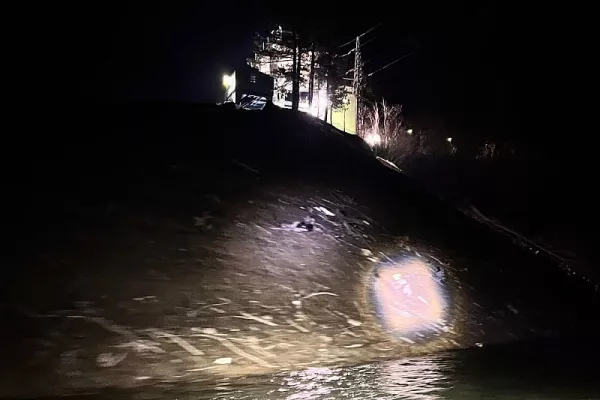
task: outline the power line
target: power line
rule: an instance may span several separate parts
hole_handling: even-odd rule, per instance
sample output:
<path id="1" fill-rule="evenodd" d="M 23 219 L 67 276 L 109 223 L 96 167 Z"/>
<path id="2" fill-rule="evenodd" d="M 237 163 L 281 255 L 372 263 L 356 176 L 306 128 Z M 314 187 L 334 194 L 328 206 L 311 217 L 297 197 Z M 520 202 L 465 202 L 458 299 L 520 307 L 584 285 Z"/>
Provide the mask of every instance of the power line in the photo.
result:
<path id="1" fill-rule="evenodd" d="M 395 60 L 387 64 L 373 72 L 369 73 L 367 76 L 369 77 L 375 74 L 402 60 L 412 55 L 413 53 L 414 52 L 409 52 L 411 53 L 406 54 Z"/>
<path id="2" fill-rule="evenodd" d="M 346 45 L 350 44 L 356 40 L 358 38 L 360 38 L 377 28 L 383 24 L 382 22 L 381 22 L 376 25 L 372 27 L 366 31 L 356 37 L 345 43 L 339 46 L 339 48 L 345 47 Z"/>
<path id="3" fill-rule="evenodd" d="M 380 23 L 374 26 L 357 37 L 359 37 L 359 38 L 363 36 L 364 36 L 369 33 L 383 24 L 383 22 L 380 22 Z"/>
<path id="4" fill-rule="evenodd" d="M 339 56 L 340 57 L 345 57 L 351 54 L 355 51 L 355 48 L 350 49 L 347 53 L 344 54 Z"/>
<path id="5" fill-rule="evenodd" d="M 351 48 L 348 52 L 344 54 L 339 56 L 340 57 L 345 57 L 355 52 L 356 50 L 355 48 Z M 361 48 L 368 43 L 372 42 L 374 40 L 378 38 L 376 37 L 372 37 L 372 38 L 363 43 L 361 43 L 359 47 Z M 356 40 L 355 38 L 354 40 Z"/>
<path id="6" fill-rule="evenodd" d="M 377 36 L 373 37 L 366 41 L 362 43 L 361 43 L 360 47 L 362 47 L 374 40 L 378 38 L 376 37 Z"/>
<path id="7" fill-rule="evenodd" d="M 343 74 L 346 75 L 354 71 L 354 67 L 350 69 Z M 368 60 L 367 60 L 363 62 L 362 63 L 363 66 L 371 61 L 370 59 Z"/>

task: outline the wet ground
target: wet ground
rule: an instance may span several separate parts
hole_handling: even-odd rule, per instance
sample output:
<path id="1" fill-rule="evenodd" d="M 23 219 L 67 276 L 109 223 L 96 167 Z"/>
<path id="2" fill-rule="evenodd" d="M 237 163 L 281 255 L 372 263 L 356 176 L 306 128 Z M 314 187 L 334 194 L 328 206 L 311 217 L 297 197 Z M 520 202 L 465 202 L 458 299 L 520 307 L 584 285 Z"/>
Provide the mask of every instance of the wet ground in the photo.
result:
<path id="1" fill-rule="evenodd" d="M 208 398 L 321 398 L 347 393 L 360 387 L 395 399 L 403 391 L 421 386 L 458 391 L 463 378 L 470 375 L 477 386 L 479 367 L 461 369 L 462 356 L 440 352 L 467 348 L 482 365 L 488 361 L 477 354 L 495 344 L 549 338 L 566 342 L 593 343 L 597 296 L 592 286 L 542 256 L 519 246 L 426 193 L 401 174 L 381 164 L 359 142 L 310 118 L 278 109 L 252 113 L 218 108 L 156 106 L 121 109 L 105 116 L 84 141 L 66 144 L 60 157 L 38 159 L 26 197 L 38 200 L 23 203 L 26 231 L 20 230 L 3 289 L 1 397 L 45 396 L 115 390 L 128 395 L 191 387 L 191 394 L 209 390 Z M 282 386 L 293 393 L 316 389 L 311 397 L 283 397 Z M 98 152 L 101 157 L 81 152 L 84 147 Z M 587 366 L 591 354 L 579 353 Z M 512 360 L 528 360 L 526 352 Z"/>

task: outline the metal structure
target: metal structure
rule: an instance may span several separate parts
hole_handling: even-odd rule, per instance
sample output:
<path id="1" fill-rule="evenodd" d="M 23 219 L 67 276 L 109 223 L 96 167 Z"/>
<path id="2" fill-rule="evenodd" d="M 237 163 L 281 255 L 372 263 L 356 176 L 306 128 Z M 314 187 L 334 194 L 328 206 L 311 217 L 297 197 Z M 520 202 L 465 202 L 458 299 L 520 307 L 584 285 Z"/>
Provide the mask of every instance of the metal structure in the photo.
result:
<path id="1" fill-rule="evenodd" d="M 355 46 L 355 58 L 354 69 L 353 88 L 354 94 L 356 98 L 356 133 L 359 134 L 362 132 L 362 118 L 361 118 L 363 98 L 364 79 L 363 72 L 363 65 L 360 47 L 360 37 L 362 36 L 357 36 Z"/>

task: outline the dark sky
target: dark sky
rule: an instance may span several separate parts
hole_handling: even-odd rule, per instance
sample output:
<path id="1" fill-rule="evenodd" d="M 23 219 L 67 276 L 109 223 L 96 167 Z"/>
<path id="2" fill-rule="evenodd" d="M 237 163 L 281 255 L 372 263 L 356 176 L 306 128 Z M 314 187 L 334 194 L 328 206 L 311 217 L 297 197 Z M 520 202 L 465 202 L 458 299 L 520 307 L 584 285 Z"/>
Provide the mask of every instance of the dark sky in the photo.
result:
<path id="1" fill-rule="evenodd" d="M 110 95 L 202 101 L 216 101 L 213 85 L 219 85 L 221 72 L 249 55 L 252 33 L 267 26 L 277 12 L 259 3 L 229 3 L 223 8 L 201 2 L 172 2 L 156 5 L 145 2 L 124 1 L 117 6 L 106 3 L 87 3 L 76 5 L 64 5 L 61 9 L 41 10 L 31 23 L 35 26 L 41 23 L 44 28 L 35 45 L 44 66 L 43 73 L 50 81 L 54 73 L 80 95 L 95 97 Z M 407 2 L 390 12 L 383 3 L 366 13 L 358 12 L 320 11 L 320 23 L 328 26 L 334 41 L 344 42 L 379 22 L 384 24 L 363 39 L 374 39 L 364 47 L 367 71 L 371 71 L 404 54 L 413 53 L 406 60 L 376 75 L 372 82 L 374 91 L 394 102 L 429 104 L 435 91 L 445 91 L 449 82 L 460 80 L 465 73 L 460 69 L 470 62 L 463 59 L 468 52 L 478 52 L 496 23 L 493 7 L 484 5 L 466 7 Z"/>
<path id="2" fill-rule="evenodd" d="M 479 135 L 517 136 L 526 134 L 538 138 L 540 133 L 529 128 L 539 122 L 530 115 L 544 114 L 562 89 L 571 85 L 556 77 L 573 77 L 571 55 L 579 37 L 566 25 L 562 10 L 549 11 L 539 6 L 528 9 L 518 3 L 483 1 L 444 2 L 369 2 L 353 12 L 349 4 L 325 10 L 320 3 L 314 11 L 333 33 L 331 38 L 342 43 L 379 22 L 384 24 L 363 39 L 375 39 L 363 47 L 367 73 L 404 54 L 412 54 L 404 60 L 373 76 L 370 81 L 374 94 L 404 105 L 407 115 L 421 121 L 436 121 L 450 129 L 459 129 Z M 35 5 L 24 11 L 16 37 L 27 40 L 27 45 L 18 44 L 14 58 L 28 88 L 21 90 L 26 99 L 70 101 L 79 98 L 108 100 L 149 99 L 215 102 L 220 96 L 220 78 L 225 71 L 249 55 L 253 31 L 266 27 L 278 11 L 261 3 L 237 2 L 210 3 L 202 2 L 138 2 L 124 1 L 119 3 L 87 2 Z"/>
<path id="3" fill-rule="evenodd" d="M 215 91 L 219 88 L 222 71 L 237 59 L 243 59 L 243 54 L 249 52 L 254 28 L 262 25 L 259 19 L 241 13 L 228 19 L 223 16 L 224 9 L 207 9 L 205 2 L 172 2 L 161 4 L 123 1 L 119 6 L 108 3 L 64 5 L 62 10 L 52 9 L 52 16 L 60 15 L 50 21 L 39 15 L 45 28 L 45 33 L 34 46 L 45 67 L 41 72 L 46 83 L 62 92 L 93 99 L 149 99 L 214 102 L 218 97 Z"/>

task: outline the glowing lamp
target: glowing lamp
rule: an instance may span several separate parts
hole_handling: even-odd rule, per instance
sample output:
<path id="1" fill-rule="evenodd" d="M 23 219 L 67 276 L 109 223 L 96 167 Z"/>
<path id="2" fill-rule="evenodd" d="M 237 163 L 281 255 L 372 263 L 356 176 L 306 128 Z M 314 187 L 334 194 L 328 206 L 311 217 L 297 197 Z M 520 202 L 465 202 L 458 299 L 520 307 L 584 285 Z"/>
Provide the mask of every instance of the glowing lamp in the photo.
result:
<path id="1" fill-rule="evenodd" d="M 381 137 L 379 134 L 375 133 L 371 133 L 371 134 L 366 135 L 364 139 L 367 144 L 372 147 L 379 145 L 381 142 Z"/>
<path id="2" fill-rule="evenodd" d="M 223 74 L 223 78 L 222 83 L 223 81 L 223 86 L 227 88 L 231 86 L 233 83 L 233 77 L 229 75 L 225 74 L 224 76 Z"/>

